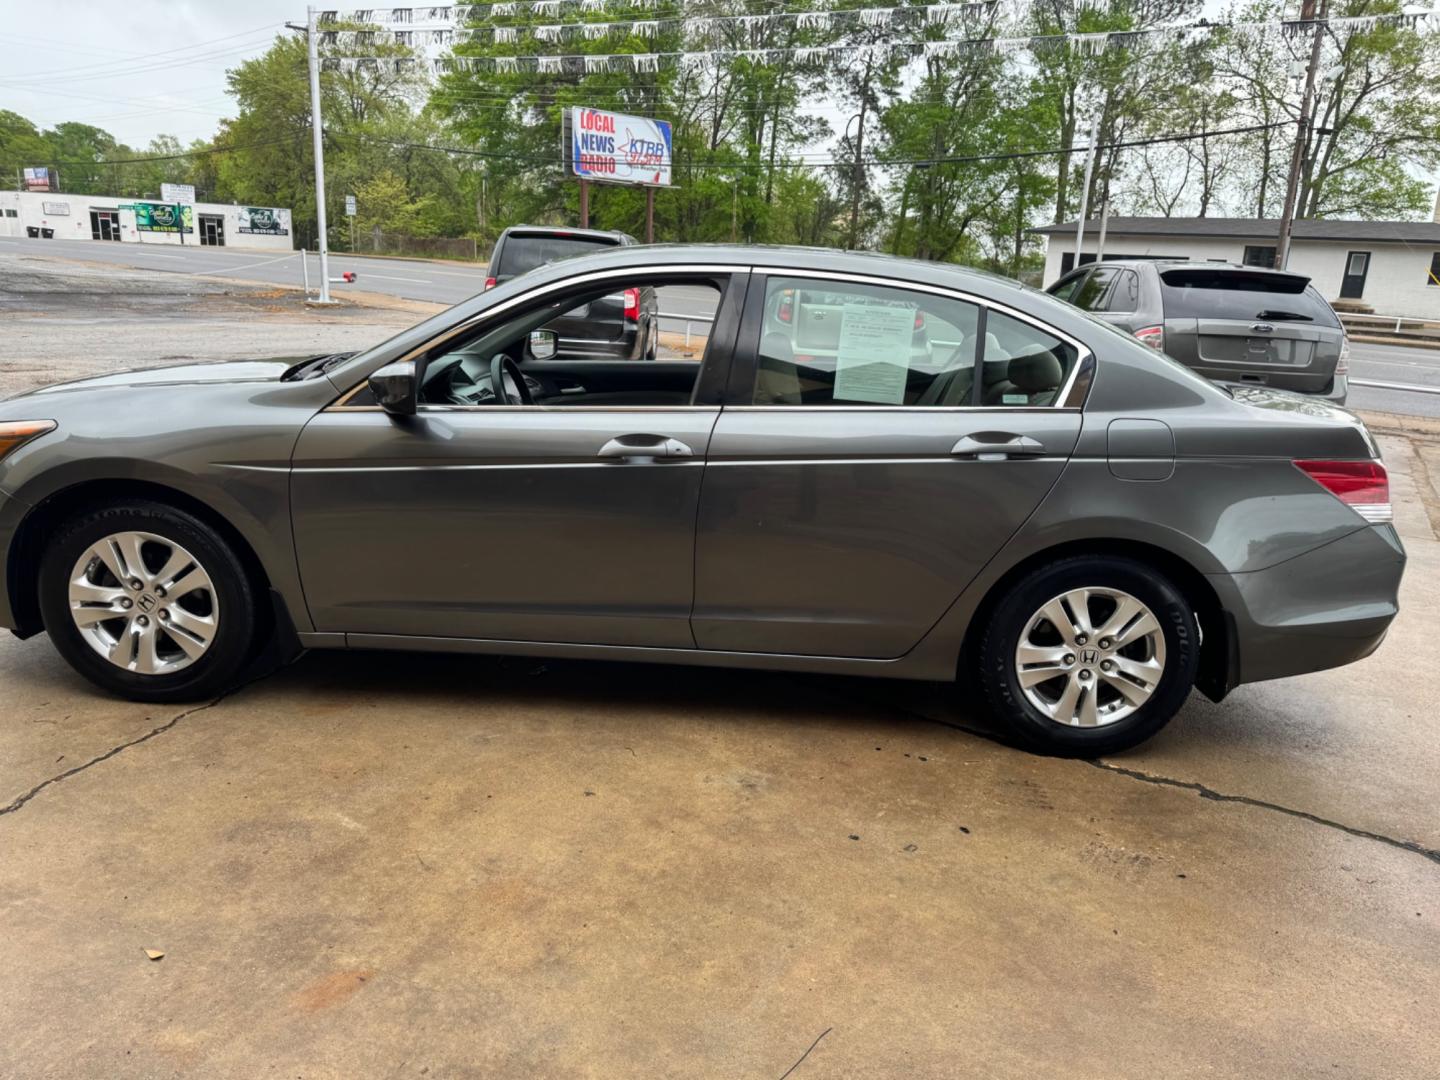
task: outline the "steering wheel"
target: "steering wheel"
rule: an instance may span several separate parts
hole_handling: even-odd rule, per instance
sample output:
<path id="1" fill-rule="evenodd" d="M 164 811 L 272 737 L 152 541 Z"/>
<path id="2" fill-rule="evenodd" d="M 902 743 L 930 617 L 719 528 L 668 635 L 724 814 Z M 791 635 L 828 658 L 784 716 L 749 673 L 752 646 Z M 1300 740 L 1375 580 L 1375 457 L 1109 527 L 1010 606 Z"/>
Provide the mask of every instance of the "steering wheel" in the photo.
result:
<path id="1" fill-rule="evenodd" d="M 503 405 L 534 405 L 534 399 L 524 376 L 515 361 L 502 352 L 492 358 L 490 369 L 490 380 L 495 403 Z"/>

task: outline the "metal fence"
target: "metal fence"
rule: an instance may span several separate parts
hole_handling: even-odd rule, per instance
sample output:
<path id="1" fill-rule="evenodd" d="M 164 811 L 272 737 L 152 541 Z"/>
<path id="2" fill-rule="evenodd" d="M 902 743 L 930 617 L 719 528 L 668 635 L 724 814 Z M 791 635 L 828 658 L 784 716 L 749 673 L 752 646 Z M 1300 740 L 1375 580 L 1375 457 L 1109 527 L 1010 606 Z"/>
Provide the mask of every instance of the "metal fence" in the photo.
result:
<path id="1" fill-rule="evenodd" d="M 452 258 L 477 262 L 481 257 L 476 240 L 472 238 L 418 237 L 384 232 L 377 226 L 367 234 L 362 232 L 356 239 L 355 250 L 357 254 L 380 254 L 404 256 Z"/>

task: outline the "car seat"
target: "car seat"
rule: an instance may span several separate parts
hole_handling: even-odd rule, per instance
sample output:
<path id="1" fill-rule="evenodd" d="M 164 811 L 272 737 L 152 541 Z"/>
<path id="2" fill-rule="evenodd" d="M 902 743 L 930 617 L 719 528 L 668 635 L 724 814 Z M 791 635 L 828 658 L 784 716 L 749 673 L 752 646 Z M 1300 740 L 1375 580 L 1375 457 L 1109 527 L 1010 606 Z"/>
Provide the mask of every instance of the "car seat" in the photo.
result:
<path id="1" fill-rule="evenodd" d="M 802 404 L 802 389 L 798 371 L 794 361 L 794 351 L 791 341 L 784 333 L 770 332 L 765 335 L 761 341 L 753 403 L 758 405 L 779 404 Z"/>
<path id="2" fill-rule="evenodd" d="M 1064 367 L 1052 351 L 1045 349 L 1038 349 L 1011 358 L 1006 365 L 1005 378 L 993 383 L 988 382 L 990 363 L 985 364 L 987 383 L 984 394 L 984 405 L 995 406 L 1020 403 L 1013 400 L 1007 401 L 1007 397 L 1024 396 L 1026 405 L 1032 406 L 1049 405 L 1053 402 L 1064 378 Z"/>

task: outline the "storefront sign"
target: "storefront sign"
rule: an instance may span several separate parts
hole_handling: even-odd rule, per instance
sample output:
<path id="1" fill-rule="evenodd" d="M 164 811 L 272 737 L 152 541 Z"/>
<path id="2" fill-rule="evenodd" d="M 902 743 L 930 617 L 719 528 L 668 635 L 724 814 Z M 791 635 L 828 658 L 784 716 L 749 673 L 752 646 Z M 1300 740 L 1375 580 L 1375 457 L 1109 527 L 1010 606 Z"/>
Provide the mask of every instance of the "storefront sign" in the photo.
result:
<path id="1" fill-rule="evenodd" d="M 66 202 L 58 202 L 42 201 L 42 211 L 45 215 L 52 216 L 70 216 L 70 204 Z"/>
<path id="2" fill-rule="evenodd" d="M 289 236 L 289 211 L 269 208 L 241 207 L 238 210 L 239 224 L 237 232 L 244 234 L 257 234 L 281 236 Z"/>
<path id="3" fill-rule="evenodd" d="M 193 211 L 189 205 L 179 209 L 174 205 L 162 203 L 137 202 L 132 205 L 136 220 L 136 229 L 143 232 L 180 233 L 183 220 L 183 232 L 194 233 Z"/>
<path id="4" fill-rule="evenodd" d="M 570 110 L 571 167 L 576 176 L 586 179 L 615 183 L 660 186 L 671 184 L 672 144 L 671 125 L 667 122 L 582 107 L 575 107 Z"/>
<path id="5" fill-rule="evenodd" d="M 165 202 L 191 204 L 195 203 L 195 189 L 193 185 L 181 184 L 162 183 L 161 188 L 162 198 Z"/>

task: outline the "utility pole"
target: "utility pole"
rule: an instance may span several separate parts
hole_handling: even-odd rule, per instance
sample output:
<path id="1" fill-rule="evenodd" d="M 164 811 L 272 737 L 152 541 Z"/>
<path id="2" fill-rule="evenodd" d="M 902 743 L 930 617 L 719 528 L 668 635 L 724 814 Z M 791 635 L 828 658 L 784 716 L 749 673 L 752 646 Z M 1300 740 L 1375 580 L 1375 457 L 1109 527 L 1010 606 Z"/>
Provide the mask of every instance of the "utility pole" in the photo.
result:
<path id="1" fill-rule="evenodd" d="M 1082 188 L 1080 196 L 1079 213 L 1077 222 L 1075 260 L 1071 269 L 1076 269 L 1081 265 L 1080 260 L 1083 244 L 1085 220 L 1088 212 L 1088 196 L 1097 154 L 1098 131 L 1100 119 L 1098 113 L 1092 122 Z"/>
<path id="2" fill-rule="evenodd" d="M 1282 270 L 1287 267 L 1296 210 L 1300 172 L 1310 136 L 1315 82 L 1323 44 L 1323 26 L 1328 10 L 1328 0 L 1319 0 L 1319 20 L 1316 19 L 1316 0 L 1303 0 L 1301 13 L 1302 21 L 1312 22 L 1313 39 L 1306 75 L 1278 237 L 1275 258 L 1275 267 Z"/>
<path id="3" fill-rule="evenodd" d="M 1106 237 L 1110 207 L 1110 202 L 1107 191 L 1103 196 L 1096 255 L 1095 260 L 1097 264 L 1103 261 L 1103 253 Z"/>
<path id="4" fill-rule="evenodd" d="M 312 113 L 312 128 L 314 155 L 319 262 L 320 266 L 318 304 L 333 304 L 329 289 L 328 250 L 323 150 L 323 137 L 318 49 L 317 10 L 311 5 L 307 10 L 307 46 Z"/>

